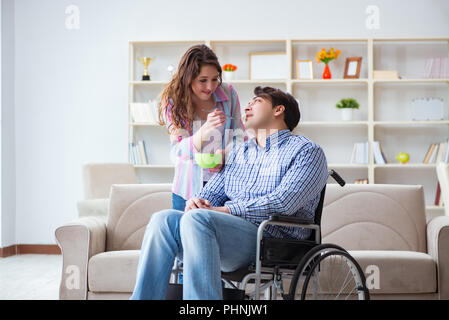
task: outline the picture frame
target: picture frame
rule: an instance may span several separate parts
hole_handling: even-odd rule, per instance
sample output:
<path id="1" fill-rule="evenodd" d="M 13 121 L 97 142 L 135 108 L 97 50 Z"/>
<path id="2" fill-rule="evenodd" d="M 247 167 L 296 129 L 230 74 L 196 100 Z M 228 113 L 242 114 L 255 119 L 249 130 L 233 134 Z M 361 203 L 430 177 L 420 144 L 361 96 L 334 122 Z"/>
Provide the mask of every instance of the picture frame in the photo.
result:
<path id="1" fill-rule="evenodd" d="M 343 78 L 346 79 L 358 79 L 360 75 L 361 64 L 362 62 L 362 57 L 350 57 L 346 58 L 344 75 Z"/>
<path id="2" fill-rule="evenodd" d="M 249 80 L 253 80 L 274 79 L 274 80 L 287 78 L 287 56 L 286 52 L 282 51 L 275 51 L 271 52 L 249 52 Z"/>
<path id="3" fill-rule="evenodd" d="M 296 78 L 299 80 L 303 79 L 304 80 L 313 80 L 313 65 L 312 60 L 296 60 Z"/>

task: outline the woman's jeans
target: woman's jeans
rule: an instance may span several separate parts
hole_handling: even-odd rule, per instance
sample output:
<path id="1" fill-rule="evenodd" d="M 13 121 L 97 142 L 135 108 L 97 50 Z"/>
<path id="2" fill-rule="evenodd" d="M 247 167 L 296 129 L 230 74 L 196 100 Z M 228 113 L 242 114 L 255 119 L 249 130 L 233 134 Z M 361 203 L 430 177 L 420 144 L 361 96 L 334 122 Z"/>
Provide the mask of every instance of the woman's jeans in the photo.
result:
<path id="1" fill-rule="evenodd" d="M 256 253 L 257 226 L 241 218 L 224 213 L 205 209 L 193 209 L 185 213 L 172 209 L 166 209 L 153 214 L 147 226 L 142 244 L 137 270 L 136 284 L 131 299 L 165 299 L 172 268 L 176 257 L 183 261 L 183 299 L 202 299 L 207 300 L 222 299 L 221 271 L 229 272 L 248 265 L 255 261 Z"/>

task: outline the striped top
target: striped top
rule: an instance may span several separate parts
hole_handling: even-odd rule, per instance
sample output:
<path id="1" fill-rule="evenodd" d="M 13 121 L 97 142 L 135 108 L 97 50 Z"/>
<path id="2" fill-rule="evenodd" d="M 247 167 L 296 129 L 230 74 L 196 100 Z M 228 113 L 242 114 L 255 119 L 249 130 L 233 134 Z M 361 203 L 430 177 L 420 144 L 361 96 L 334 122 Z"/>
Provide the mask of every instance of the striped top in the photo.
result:
<path id="1" fill-rule="evenodd" d="M 275 213 L 287 216 L 293 216 L 313 220 L 315 211 L 319 203 L 321 192 L 327 181 L 328 174 L 326 157 L 321 147 L 304 136 L 294 135 L 287 129 L 268 135 L 265 148 L 259 147 L 254 138 L 236 146 L 227 159 L 225 168 L 211 178 L 202 190 L 194 196 L 210 201 L 211 206 L 227 206 L 231 214 L 242 218 L 258 225 L 270 215 Z M 312 232 L 308 229 L 269 225 L 265 229 L 274 237 L 301 239 L 307 239 Z"/>
<path id="2" fill-rule="evenodd" d="M 192 135 L 202 126 L 200 122 L 194 121 L 190 131 L 184 130 L 180 130 L 176 139 L 171 139 L 170 146 L 170 158 L 175 167 L 174 177 L 171 191 L 187 200 L 202 189 L 203 185 L 203 169 L 198 165 L 194 159 L 194 154 L 200 152 L 194 147 Z M 224 136 L 222 140 L 222 148 L 225 149 L 229 144 L 241 142 L 245 139 L 244 126 L 241 117 L 240 103 L 237 93 L 232 85 L 224 82 L 212 93 L 215 103 L 214 108 L 217 108 L 225 113 L 227 117 L 224 126 Z M 167 128 L 172 124 L 171 110 L 174 102 L 170 99 L 167 109 L 166 118 L 166 124 Z"/>

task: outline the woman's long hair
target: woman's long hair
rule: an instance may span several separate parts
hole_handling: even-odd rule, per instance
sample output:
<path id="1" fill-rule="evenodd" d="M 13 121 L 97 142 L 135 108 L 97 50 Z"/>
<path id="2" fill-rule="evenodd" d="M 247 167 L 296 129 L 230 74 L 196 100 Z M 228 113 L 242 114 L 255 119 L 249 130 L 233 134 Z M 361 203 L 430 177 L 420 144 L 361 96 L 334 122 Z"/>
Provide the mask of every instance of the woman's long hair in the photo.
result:
<path id="1" fill-rule="evenodd" d="M 166 118 L 169 99 L 171 98 L 173 102 L 173 106 L 170 111 L 172 124 L 168 128 L 169 133 L 177 129 L 185 129 L 190 132 L 193 121 L 193 117 L 194 109 L 192 101 L 193 92 L 191 86 L 194 79 L 198 76 L 203 65 L 212 65 L 216 67 L 219 74 L 219 86 L 222 82 L 222 70 L 217 57 L 211 48 L 203 44 L 192 46 L 185 52 L 180 61 L 177 71 L 173 75 L 170 81 L 164 88 L 161 94 L 160 104 L 158 110 L 159 125 L 166 125 Z"/>

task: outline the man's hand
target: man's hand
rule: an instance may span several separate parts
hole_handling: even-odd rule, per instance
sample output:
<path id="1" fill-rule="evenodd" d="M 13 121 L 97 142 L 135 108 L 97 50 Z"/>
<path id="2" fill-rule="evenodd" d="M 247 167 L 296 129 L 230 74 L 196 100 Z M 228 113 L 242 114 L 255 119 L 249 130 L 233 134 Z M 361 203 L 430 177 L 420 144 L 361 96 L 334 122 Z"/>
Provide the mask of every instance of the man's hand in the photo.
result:
<path id="1" fill-rule="evenodd" d="M 206 209 L 210 209 L 211 208 L 210 203 L 209 201 L 204 199 L 198 198 L 191 198 L 186 202 L 185 211 L 186 212 L 192 209 L 202 208 Z"/>
<path id="2" fill-rule="evenodd" d="M 220 212 L 227 213 L 229 214 L 230 212 L 227 206 L 218 207 L 210 206 L 210 202 L 207 200 L 199 198 L 191 198 L 186 202 L 185 211 L 186 212 L 193 209 L 197 209 L 201 208 Z"/>

